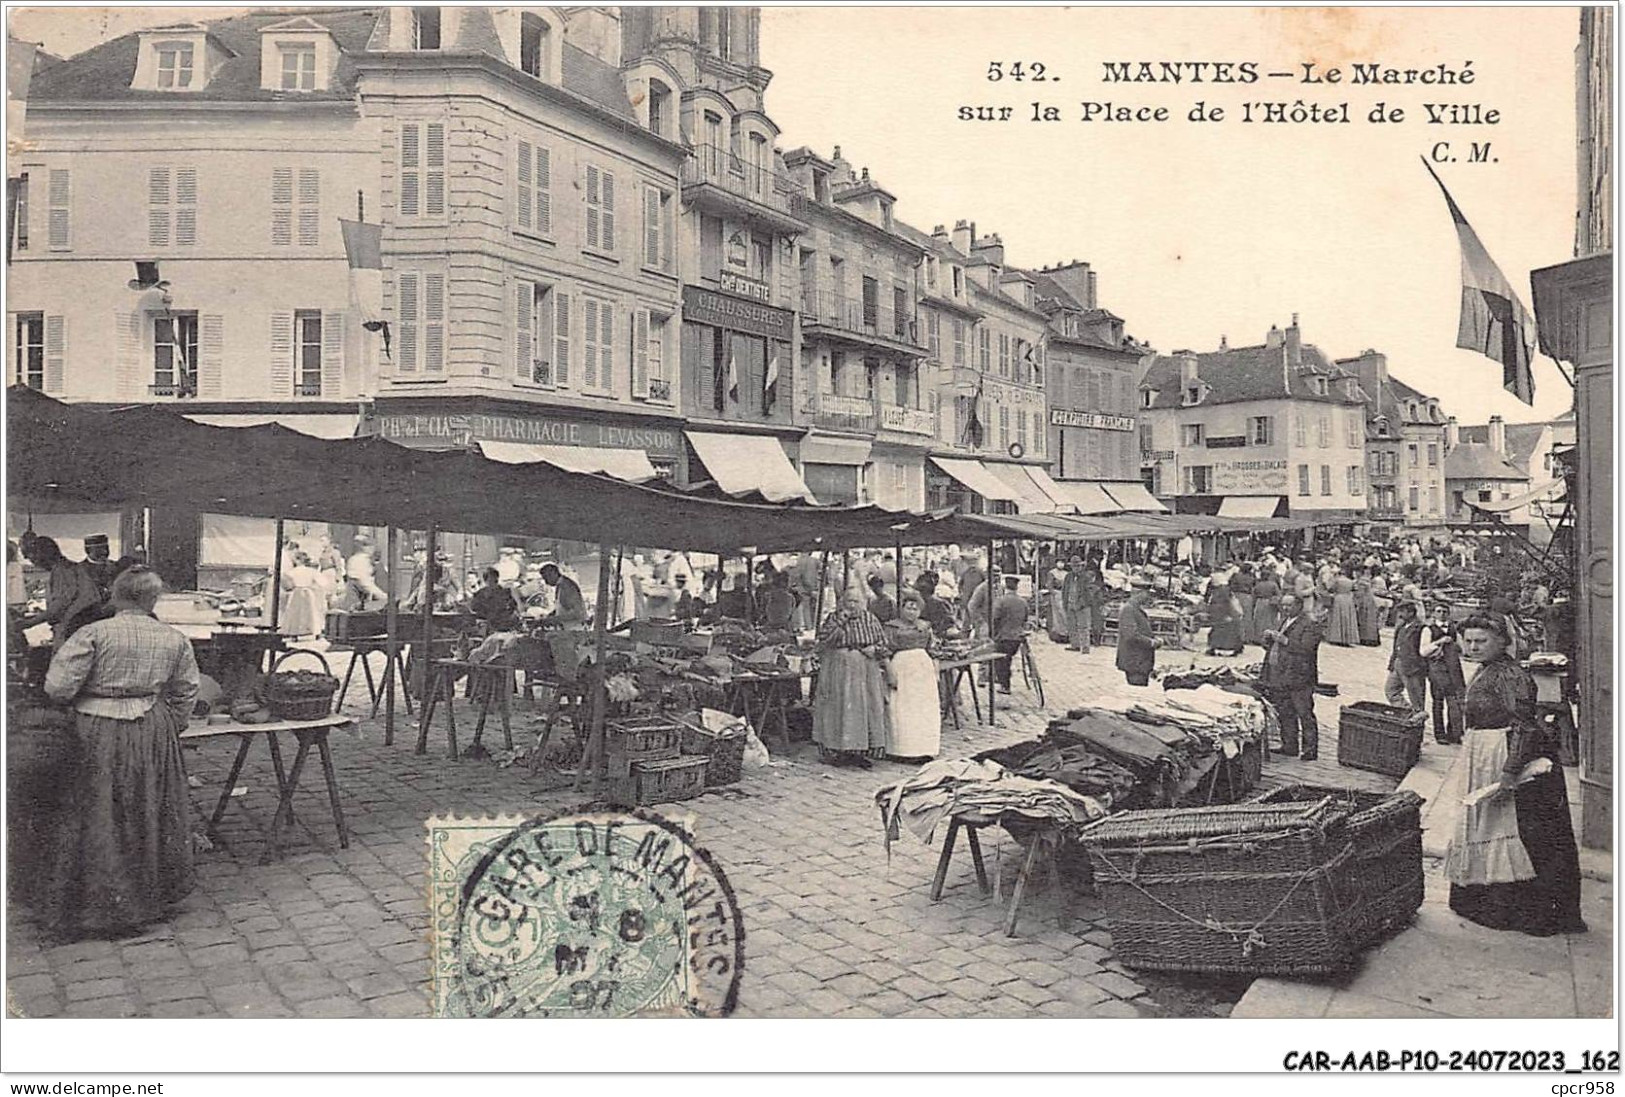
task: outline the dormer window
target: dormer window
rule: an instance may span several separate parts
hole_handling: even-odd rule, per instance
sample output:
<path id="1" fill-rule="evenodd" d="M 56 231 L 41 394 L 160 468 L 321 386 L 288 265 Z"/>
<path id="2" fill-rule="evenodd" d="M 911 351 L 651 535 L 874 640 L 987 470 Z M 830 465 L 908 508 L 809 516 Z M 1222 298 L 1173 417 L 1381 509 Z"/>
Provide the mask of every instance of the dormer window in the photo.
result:
<path id="1" fill-rule="evenodd" d="M 1312 379 L 1313 390 L 1316 395 L 1325 396 L 1329 394 L 1329 383 L 1328 378 L 1317 376 Z"/>
<path id="2" fill-rule="evenodd" d="M 281 79 L 280 86 L 282 90 L 312 91 L 316 89 L 316 44 L 312 42 L 296 42 L 279 44 Z"/>
<path id="3" fill-rule="evenodd" d="M 1148 409 L 1153 407 L 1157 398 L 1158 394 L 1157 390 L 1151 389 L 1141 389 L 1142 400 L 1141 407 Z"/>
<path id="4" fill-rule="evenodd" d="M 1199 384 L 1187 386 L 1184 390 L 1184 405 L 1189 406 L 1201 403 L 1203 396 L 1202 386 Z"/>
<path id="5" fill-rule="evenodd" d="M 814 168 L 812 174 L 814 201 L 821 203 L 828 203 L 830 198 L 828 172 Z"/>
<path id="6" fill-rule="evenodd" d="M 414 7 L 412 11 L 412 48 L 416 50 L 439 50 L 441 45 L 441 10 L 437 7 Z"/>
<path id="7" fill-rule="evenodd" d="M 667 114 L 672 98 L 671 89 L 659 80 L 650 79 L 648 89 L 649 130 L 656 136 L 664 136 L 668 128 Z"/>
<path id="8" fill-rule="evenodd" d="M 157 84 L 160 89 L 186 89 L 192 87 L 194 64 L 194 44 L 185 42 L 163 42 L 155 46 L 158 61 L 157 70 Z"/>
<path id="9" fill-rule="evenodd" d="M 549 53 L 549 27 L 539 16 L 524 12 L 521 16 L 520 29 L 520 67 L 527 74 L 542 80 L 549 79 L 546 69 Z M 656 116 L 651 92 L 651 121 Z"/>
<path id="10" fill-rule="evenodd" d="M 962 268 L 955 266 L 952 269 L 953 296 L 957 299 L 963 297 L 964 293 L 964 273 Z"/>

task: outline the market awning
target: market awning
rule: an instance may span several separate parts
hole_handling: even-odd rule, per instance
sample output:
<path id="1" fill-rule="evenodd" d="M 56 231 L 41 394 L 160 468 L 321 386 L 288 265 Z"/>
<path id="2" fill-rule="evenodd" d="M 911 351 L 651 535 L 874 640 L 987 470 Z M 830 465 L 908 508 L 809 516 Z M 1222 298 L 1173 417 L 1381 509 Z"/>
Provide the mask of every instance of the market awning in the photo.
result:
<path id="1" fill-rule="evenodd" d="M 1009 486 L 1014 493 L 1018 511 L 1022 514 L 1054 514 L 1060 506 L 1043 491 L 1028 473 L 1027 466 L 996 462 L 983 465 L 986 469 Z"/>
<path id="2" fill-rule="evenodd" d="M 1561 479 L 1549 481 L 1529 491 L 1507 499 L 1483 502 L 1467 501 L 1476 510 L 1492 513 L 1502 513 L 1518 509 L 1536 502 L 1555 502 L 1563 500 L 1566 495 L 1566 483 Z"/>
<path id="3" fill-rule="evenodd" d="M 1063 514 L 1073 514 L 1077 509 L 1044 468 L 1030 465 L 1024 467 L 1028 476 L 1038 489 L 1055 507 L 1057 512 Z"/>
<path id="4" fill-rule="evenodd" d="M 603 473 L 628 482 L 639 483 L 654 479 L 658 476 L 645 451 L 636 449 L 585 447 L 480 440 L 479 446 L 486 457 L 509 464 L 525 464 L 542 461 L 570 471 L 586 473 Z"/>
<path id="5" fill-rule="evenodd" d="M 225 427 L 249 427 L 276 424 L 312 437 L 331 440 L 355 437 L 361 416 L 354 412 L 333 414 L 253 414 L 231 413 L 186 415 L 186 419 L 206 425 Z"/>
<path id="6" fill-rule="evenodd" d="M 966 488 L 988 500 L 1017 502 L 1019 496 L 1001 479 L 988 470 L 981 462 L 973 459 L 934 457 L 930 459 L 936 466 Z"/>
<path id="7" fill-rule="evenodd" d="M 1121 508 L 1108 496 L 1099 483 L 1082 481 L 1054 481 L 1043 474 L 1048 481 L 1048 490 L 1075 510 L 1079 515 L 1102 515 L 1118 513 Z"/>
<path id="8" fill-rule="evenodd" d="M 802 439 L 799 445 L 799 457 L 803 464 L 815 464 L 845 466 L 863 466 L 868 463 L 872 447 L 871 440 L 810 434 Z"/>
<path id="9" fill-rule="evenodd" d="M 1140 483 L 1126 482 L 1109 482 L 1101 485 L 1110 498 L 1124 511 L 1133 512 L 1166 512 L 1167 508 L 1160 502 Z"/>
<path id="10" fill-rule="evenodd" d="M 1222 518 L 1247 519 L 1260 519 L 1273 517 L 1280 501 L 1280 496 L 1226 496 L 1221 501 L 1218 516 Z"/>
<path id="11" fill-rule="evenodd" d="M 775 437 L 761 435 L 743 435 L 688 431 L 686 435 L 710 476 L 724 493 L 737 496 L 755 493 L 772 502 L 803 500 L 816 504 L 817 500 L 791 462 Z"/>

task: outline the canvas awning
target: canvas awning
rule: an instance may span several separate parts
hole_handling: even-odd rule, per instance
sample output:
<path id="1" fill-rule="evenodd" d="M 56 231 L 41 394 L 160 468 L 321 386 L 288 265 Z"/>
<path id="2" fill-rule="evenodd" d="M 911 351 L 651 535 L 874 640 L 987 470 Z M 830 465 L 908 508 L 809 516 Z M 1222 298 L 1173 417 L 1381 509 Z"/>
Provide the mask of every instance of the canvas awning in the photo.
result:
<path id="1" fill-rule="evenodd" d="M 870 440 L 810 434 L 802 439 L 799 445 L 799 456 L 802 463 L 860 467 L 868 463 L 873 445 Z"/>
<path id="2" fill-rule="evenodd" d="M 1280 501 L 1280 496 L 1227 496 L 1222 499 L 1217 515 L 1222 518 L 1241 519 L 1261 519 L 1273 517 Z"/>
<path id="3" fill-rule="evenodd" d="M 1124 482 L 1109 482 L 1101 485 L 1110 498 L 1116 503 L 1121 510 L 1131 512 L 1166 512 L 1167 508 L 1160 502 L 1140 483 Z"/>
<path id="4" fill-rule="evenodd" d="M 1082 481 L 1054 481 L 1043 474 L 1048 481 L 1048 489 L 1058 498 L 1066 503 L 1080 515 L 1102 515 L 1118 513 L 1121 508 L 1108 496 L 1099 483 Z"/>
<path id="5" fill-rule="evenodd" d="M 1014 493 L 1018 511 L 1022 514 L 1054 514 L 1060 508 L 1057 502 L 1048 496 L 1028 473 L 1027 466 L 996 462 L 983 465 L 986 469 L 1009 486 Z"/>
<path id="6" fill-rule="evenodd" d="M 657 474 L 644 450 L 630 449 L 567 446 L 480 440 L 479 446 L 486 457 L 509 464 L 524 464 L 542 461 L 570 471 L 586 473 L 603 473 L 628 482 L 639 483 L 655 479 Z"/>
<path id="7" fill-rule="evenodd" d="M 1506 499 L 1483 502 L 1467 501 L 1476 510 L 1492 513 L 1503 513 L 1518 509 L 1536 502 L 1554 502 L 1562 500 L 1566 494 L 1566 483 L 1562 480 L 1551 480 L 1529 491 Z"/>
<path id="8" fill-rule="evenodd" d="M 688 431 L 686 435 L 712 479 L 724 493 L 732 496 L 756 494 L 771 502 L 802 500 L 812 503 L 818 502 L 775 437 L 763 435 L 743 435 Z"/>
<path id="9" fill-rule="evenodd" d="M 1027 475 L 1040 492 L 1054 505 L 1057 513 L 1071 514 L 1076 512 L 1076 507 L 1043 467 L 1024 466 Z"/>
<path id="10" fill-rule="evenodd" d="M 1003 480 L 992 473 L 979 461 L 972 459 L 934 457 L 930 459 L 939 469 L 970 490 L 988 500 L 1017 502 L 1018 496 Z"/>
<path id="11" fill-rule="evenodd" d="M 226 427 L 247 427 L 276 424 L 312 437 L 331 440 L 355 437 L 360 421 L 360 414 L 353 412 L 331 414 L 254 414 L 232 413 L 186 415 L 186 419 L 206 425 Z"/>

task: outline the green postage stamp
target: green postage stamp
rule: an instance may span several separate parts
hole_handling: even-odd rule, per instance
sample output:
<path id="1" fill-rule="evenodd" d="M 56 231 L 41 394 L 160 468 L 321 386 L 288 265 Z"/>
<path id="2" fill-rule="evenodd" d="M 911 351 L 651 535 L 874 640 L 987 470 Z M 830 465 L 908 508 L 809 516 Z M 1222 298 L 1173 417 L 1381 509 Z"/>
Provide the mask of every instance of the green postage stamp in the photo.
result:
<path id="1" fill-rule="evenodd" d="M 737 902 L 721 868 L 682 825 L 647 809 L 592 809 L 533 819 L 436 817 L 428 822 L 434 1015 L 441 1017 L 547 1017 L 724 1016 L 734 1009 L 743 972 L 744 932 Z"/>

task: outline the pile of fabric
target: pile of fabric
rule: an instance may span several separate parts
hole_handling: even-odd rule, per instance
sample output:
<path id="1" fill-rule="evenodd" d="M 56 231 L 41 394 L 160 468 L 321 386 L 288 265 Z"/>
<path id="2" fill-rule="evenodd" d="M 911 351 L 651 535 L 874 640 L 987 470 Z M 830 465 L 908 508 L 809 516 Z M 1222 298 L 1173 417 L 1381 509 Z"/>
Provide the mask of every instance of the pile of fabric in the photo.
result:
<path id="1" fill-rule="evenodd" d="M 1051 826 L 1071 830 L 1107 815 L 1108 805 L 1097 797 L 1083 795 L 1057 781 L 1020 776 L 994 761 L 958 759 L 932 761 L 903 781 L 881 788 L 875 797 L 882 810 L 887 850 L 900 825 L 928 844 L 938 824 L 947 817 L 969 817 L 981 821 L 996 819 L 1005 824 Z"/>
<path id="2" fill-rule="evenodd" d="M 1201 668 L 1193 666 L 1185 670 L 1171 670 L 1163 672 L 1159 678 L 1164 690 L 1193 690 L 1205 685 L 1224 687 L 1241 686 L 1251 688 L 1257 688 L 1262 677 L 1263 667 L 1262 662 L 1243 667 L 1222 666 Z"/>

